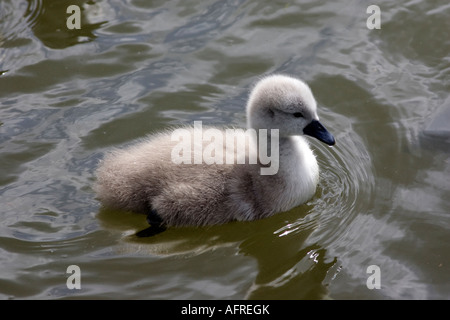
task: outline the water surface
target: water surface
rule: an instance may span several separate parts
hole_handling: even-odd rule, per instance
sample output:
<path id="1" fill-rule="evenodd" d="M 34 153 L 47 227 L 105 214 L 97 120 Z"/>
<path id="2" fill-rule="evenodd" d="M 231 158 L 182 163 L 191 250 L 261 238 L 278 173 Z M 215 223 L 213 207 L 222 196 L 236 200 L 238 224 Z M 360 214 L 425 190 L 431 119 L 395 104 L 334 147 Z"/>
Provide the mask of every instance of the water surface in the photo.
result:
<path id="1" fill-rule="evenodd" d="M 381 30 L 366 28 L 368 1 L 347 0 L 337 3 L 322 1 L 94 1 L 2 0 L 0 6 L 0 297 L 4 299 L 106 298 L 157 299 L 447 299 L 450 295 L 450 133 L 445 121 L 449 109 L 450 39 L 450 6 L 444 1 L 377 2 L 381 10 Z M 223 226 L 171 229 L 153 238 L 137 239 L 133 233 L 146 227 L 145 218 L 101 208 L 92 189 L 97 162 L 109 148 L 125 146 L 135 139 L 171 126 L 201 120 L 204 124 L 246 126 L 244 108 L 250 87 L 261 75 L 280 72 L 295 75 L 309 83 L 318 101 L 321 120 L 338 140 L 333 149 L 311 140 L 321 168 L 321 179 L 316 195 L 305 205 L 261 221 L 232 223 Z M 66 25 L 68 5 L 81 7 L 81 30 L 69 30 Z M 66 287 L 69 265 L 81 267 L 81 290 Z M 381 289 L 367 288 L 367 267 L 379 266 Z"/>

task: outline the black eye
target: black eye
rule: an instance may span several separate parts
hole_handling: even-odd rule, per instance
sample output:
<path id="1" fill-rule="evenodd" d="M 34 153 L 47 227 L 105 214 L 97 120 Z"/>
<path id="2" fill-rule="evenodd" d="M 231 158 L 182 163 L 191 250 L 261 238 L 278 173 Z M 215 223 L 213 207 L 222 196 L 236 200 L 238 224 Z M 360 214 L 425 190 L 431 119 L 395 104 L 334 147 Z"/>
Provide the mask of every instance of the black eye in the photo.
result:
<path id="1" fill-rule="evenodd" d="M 303 114 L 300 112 L 295 112 L 294 114 L 293 112 L 293 116 L 297 118 L 303 117 Z"/>

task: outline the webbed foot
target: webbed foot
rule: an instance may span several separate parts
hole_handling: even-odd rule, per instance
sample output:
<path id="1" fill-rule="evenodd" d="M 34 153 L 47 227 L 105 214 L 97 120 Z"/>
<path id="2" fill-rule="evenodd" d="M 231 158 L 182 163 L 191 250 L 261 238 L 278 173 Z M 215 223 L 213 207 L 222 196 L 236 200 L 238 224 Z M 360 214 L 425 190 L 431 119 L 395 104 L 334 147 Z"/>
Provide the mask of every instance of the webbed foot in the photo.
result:
<path id="1" fill-rule="evenodd" d="M 157 210 L 151 210 L 151 211 L 147 216 L 147 221 L 150 225 L 151 226 L 147 228 L 136 233 L 136 236 L 141 237 L 150 237 L 160 233 L 166 230 L 167 229 L 163 222 L 163 221 L 156 211 Z"/>

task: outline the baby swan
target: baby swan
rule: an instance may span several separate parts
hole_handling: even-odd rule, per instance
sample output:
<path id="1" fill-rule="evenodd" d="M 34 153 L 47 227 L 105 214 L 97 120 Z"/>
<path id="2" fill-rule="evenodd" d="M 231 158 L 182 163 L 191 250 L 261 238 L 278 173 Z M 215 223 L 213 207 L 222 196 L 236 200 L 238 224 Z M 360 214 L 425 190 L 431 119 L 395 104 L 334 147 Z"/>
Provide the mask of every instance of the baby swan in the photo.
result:
<path id="1" fill-rule="evenodd" d="M 329 145 L 335 145 L 334 138 L 319 121 L 316 109 L 316 102 L 309 87 L 303 81 L 284 75 L 271 75 L 260 80 L 254 87 L 249 97 L 246 109 L 248 129 L 257 132 L 267 132 L 266 136 L 245 135 L 245 150 L 243 158 L 230 164 L 224 161 L 209 162 L 203 161 L 174 161 L 174 148 L 179 147 L 179 141 L 174 141 L 172 131 L 163 132 L 149 137 L 123 150 L 113 150 L 101 162 L 97 172 L 97 182 L 95 188 L 99 199 L 105 206 L 134 212 L 147 214 L 147 220 L 151 227 L 136 234 L 140 236 L 149 236 L 160 232 L 169 226 L 197 226 L 227 223 L 234 220 L 247 221 L 267 217 L 279 212 L 286 211 L 305 202 L 314 195 L 319 177 L 319 168 L 315 157 L 303 135 L 309 135 Z M 204 138 L 199 141 L 195 141 L 187 151 L 188 160 L 204 156 L 206 151 L 205 146 L 219 143 L 215 138 L 212 142 Z M 216 154 L 223 150 L 223 160 L 232 152 L 233 160 L 239 158 L 237 146 L 230 151 L 223 143 L 213 149 Z M 264 155 L 271 154 L 271 165 L 278 170 L 268 174 L 263 174 L 261 169 L 269 167 L 260 157 L 262 150 Z M 192 134 L 195 138 L 195 127 L 184 127 L 182 131 L 186 137 Z M 276 144 L 266 146 L 260 143 L 264 137 Z M 214 129 L 216 133 L 226 134 L 226 129 Z M 256 155 L 257 160 L 252 162 L 251 158 Z"/>

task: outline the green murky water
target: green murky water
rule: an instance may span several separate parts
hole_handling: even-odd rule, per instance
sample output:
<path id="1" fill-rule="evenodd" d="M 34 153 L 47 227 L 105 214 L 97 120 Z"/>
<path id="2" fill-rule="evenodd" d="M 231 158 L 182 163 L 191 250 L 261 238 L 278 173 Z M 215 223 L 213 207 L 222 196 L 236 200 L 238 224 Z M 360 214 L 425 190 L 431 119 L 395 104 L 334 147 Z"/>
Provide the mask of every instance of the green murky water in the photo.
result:
<path id="1" fill-rule="evenodd" d="M 381 11 L 381 29 L 367 28 L 369 1 L 162 1 L 4 0 L 0 4 L 0 297 L 4 299 L 107 298 L 141 299 L 448 299 L 450 295 L 450 102 L 448 98 L 450 79 L 450 7 L 446 1 L 376 2 Z M 110 147 L 126 145 L 137 138 L 173 125 L 188 124 L 200 119 L 204 124 L 245 126 L 244 108 L 249 88 L 261 75 L 276 72 L 296 75 L 309 83 L 319 103 L 321 120 L 335 136 L 338 144 L 331 149 L 311 140 L 321 168 L 321 180 L 316 196 L 304 205 L 265 220 L 204 228 L 171 229 L 153 238 L 137 239 L 133 233 L 146 227 L 145 217 L 102 210 L 92 190 L 97 162 Z M 76 4 L 81 10 L 81 30 L 67 28 L 67 6 Z M 81 290 L 67 288 L 69 265 L 80 266 Z M 381 289 L 369 289 L 366 282 L 374 279 L 366 268 L 378 265 Z"/>

